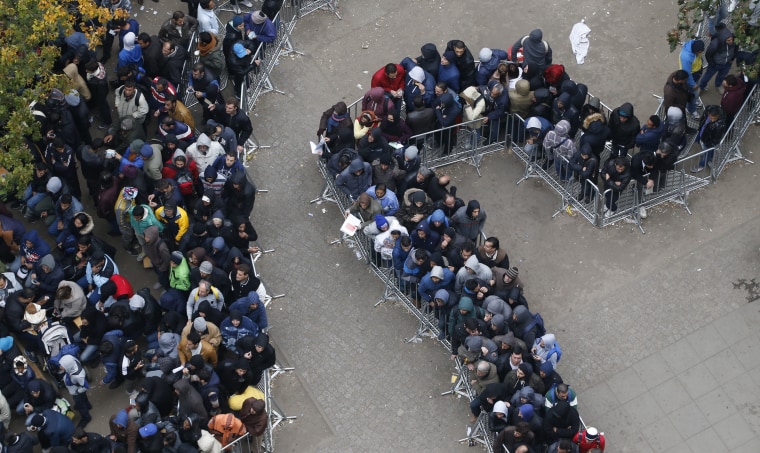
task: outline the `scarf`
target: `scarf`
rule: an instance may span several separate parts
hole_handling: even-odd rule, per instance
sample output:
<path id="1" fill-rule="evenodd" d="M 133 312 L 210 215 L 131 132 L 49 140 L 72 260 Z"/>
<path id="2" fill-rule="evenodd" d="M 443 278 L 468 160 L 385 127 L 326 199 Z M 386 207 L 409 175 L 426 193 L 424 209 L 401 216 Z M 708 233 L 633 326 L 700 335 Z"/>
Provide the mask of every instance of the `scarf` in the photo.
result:
<path id="1" fill-rule="evenodd" d="M 212 33 L 210 42 L 206 44 L 202 42 L 198 41 L 198 48 L 200 55 L 204 57 L 208 55 L 212 51 L 213 51 L 216 46 L 218 42 L 215 36 Z"/>
<path id="2" fill-rule="evenodd" d="M 104 65 L 102 63 L 98 63 L 98 69 L 95 71 L 91 73 L 87 72 L 87 80 L 91 80 L 95 79 L 104 80 L 106 76 L 106 73 Z"/>
<path id="3" fill-rule="evenodd" d="M 334 112 L 333 113 L 328 120 L 328 124 L 327 131 L 331 132 L 338 127 L 341 122 L 347 118 L 347 113 L 342 115 L 339 115 Z"/>

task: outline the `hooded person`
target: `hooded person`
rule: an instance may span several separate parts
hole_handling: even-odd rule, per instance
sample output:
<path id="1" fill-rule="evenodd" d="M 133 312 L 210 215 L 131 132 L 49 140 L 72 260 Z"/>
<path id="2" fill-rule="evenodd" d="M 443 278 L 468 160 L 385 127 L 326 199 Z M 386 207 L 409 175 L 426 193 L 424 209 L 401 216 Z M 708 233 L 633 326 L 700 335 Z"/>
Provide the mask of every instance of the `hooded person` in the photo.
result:
<path id="1" fill-rule="evenodd" d="M 548 159 L 554 161 L 554 166 L 556 173 L 561 181 L 568 181 L 572 176 L 572 172 L 566 162 L 570 160 L 576 152 L 575 143 L 572 136 L 570 135 L 571 127 L 570 123 L 566 120 L 562 118 L 555 126 L 554 130 L 548 132 L 543 142 L 544 151 Z"/>
<path id="2" fill-rule="evenodd" d="M 606 120 L 601 113 L 593 113 L 584 118 L 581 128 L 584 132 L 580 141 L 580 149 L 587 145 L 590 147 L 592 152 L 598 161 L 605 148 L 606 142 L 611 132 L 606 124 Z"/>
<path id="3" fill-rule="evenodd" d="M 439 73 L 441 62 L 441 56 L 438 51 L 435 44 L 431 43 L 426 43 L 420 48 L 421 55 L 416 58 L 417 65 L 433 76 L 435 80 L 439 80 Z"/>
<path id="4" fill-rule="evenodd" d="M 533 315 L 524 305 L 519 305 L 513 308 L 512 317 L 509 322 L 510 326 L 510 330 L 514 333 L 516 337 L 524 341 L 526 345 L 532 345 L 535 341 L 535 335 L 536 327 Z"/>
<path id="5" fill-rule="evenodd" d="M 451 127 L 458 123 L 463 108 L 455 101 L 454 97 L 451 93 L 446 92 L 439 97 L 437 103 L 434 107 L 438 125 L 439 128 L 446 128 L 435 136 L 435 140 L 441 144 L 445 155 L 448 155 L 457 143 L 457 133 Z"/>
<path id="6" fill-rule="evenodd" d="M 375 116 L 378 120 L 383 120 L 390 114 L 396 113 L 396 109 L 393 100 L 387 96 L 385 90 L 380 87 L 375 87 L 366 92 L 362 100 L 362 112 L 369 111 L 373 112 Z M 335 134 L 335 129 L 345 119 L 338 115 L 334 120 L 331 115 L 327 122 L 328 129 L 332 130 Z M 333 127 L 330 128 L 332 121 Z"/>
<path id="7" fill-rule="evenodd" d="M 552 443 L 560 439 L 572 439 L 575 434 L 579 432 L 581 423 L 579 413 L 575 407 L 571 407 L 569 403 L 565 401 L 561 401 L 551 408 L 547 410 L 543 423 L 543 433 L 547 443 Z"/>
<path id="8" fill-rule="evenodd" d="M 424 220 L 417 224 L 415 230 L 411 233 L 412 245 L 414 249 L 424 249 L 431 253 L 435 251 L 440 241 L 440 236 L 436 232 L 431 230 L 427 222 Z"/>
<path id="9" fill-rule="evenodd" d="M 544 406 L 544 396 L 538 393 L 530 386 L 525 386 L 514 394 L 510 402 L 512 406 L 519 407 L 524 404 L 530 404 L 533 408 L 535 412 L 540 412 Z"/>
<path id="10" fill-rule="evenodd" d="M 192 414 L 197 415 L 200 419 L 199 423 L 204 426 L 208 421 L 208 415 L 201 396 L 192 386 L 188 380 L 182 379 L 174 383 L 174 388 L 178 398 L 177 413 L 179 417 L 184 418 Z"/>
<path id="11" fill-rule="evenodd" d="M 635 140 L 641 129 L 640 123 L 638 119 L 634 114 L 634 106 L 627 102 L 611 112 L 608 125 L 611 131 L 610 137 L 612 141 L 612 145 L 610 158 L 621 157 L 625 157 L 630 150 L 634 148 L 635 144 Z"/>
<path id="12" fill-rule="evenodd" d="M 273 366 L 276 361 L 276 354 L 275 350 L 271 344 L 268 335 L 262 332 L 254 340 L 253 345 L 254 347 L 250 361 L 250 365 L 251 373 L 253 377 L 252 381 L 252 385 L 258 385 L 263 372 Z"/>
<path id="13" fill-rule="evenodd" d="M 130 453 L 135 453 L 137 446 L 137 442 L 139 435 L 139 428 L 135 422 L 129 417 L 127 411 L 123 409 L 112 415 L 109 421 L 110 436 L 116 446 L 120 445 L 125 448 Z"/>
<path id="14" fill-rule="evenodd" d="M 375 221 L 375 216 L 382 215 L 383 212 L 381 203 L 363 191 L 349 208 L 348 212 L 361 220 L 360 228 L 364 229 L 366 234 L 368 233 L 373 236 L 379 233 L 379 228 L 369 228 Z"/>
<path id="15" fill-rule="evenodd" d="M 151 225 L 145 229 L 143 233 L 144 241 L 143 251 L 149 259 L 158 278 L 158 283 L 167 290 L 170 288 L 169 273 L 171 257 L 171 253 L 168 244 L 160 235 L 159 227 L 155 225 Z"/>
<path id="16" fill-rule="evenodd" d="M 516 41 L 512 48 L 512 55 L 514 60 L 521 50 L 523 58 L 522 66 L 525 72 L 524 78 L 529 80 L 541 75 L 546 68 L 552 64 L 552 50 L 548 43 L 543 40 L 543 34 L 541 29 L 535 29 L 529 34 Z"/>
<path id="17" fill-rule="evenodd" d="M 83 428 L 93 419 L 89 412 L 92 406 L 87 396 L 87 392 L 89 385 L 87 381 L 86 372 L 80 361 L 71 355 L 67 354 L 61 357 L 59 363 L 61 368 L 64 372 L 64 382 L 74 401 L 74 409 L 80 413 L 81 418 L 78 427 Z"/>
<path id="18" fill-rule="evenodd" d="M 235 214 L 249 216 L 254 206 L 257 189 L 247 178 L 245 172 L 237 172 L 230 177 L 226 182 L 223 190 L 222 197 L 225 202 L 225 215 L 229 217 Z"/>
<path id="19" fill-rule="evenodd" d="M 451 218 L 451 223 L 457 232 L 472 241 L 477 242 L 479 236 L 483 230 L 487 216 L 484 210 L 482 210 L 477 200 L 470 200 L 467 205 L 460 208 Z"/>
<path id="20" fill-rule="evenodd" d="M 406 57 L 400 63 L 406 72 L 405 76 L 404 97 L 407 107 L 407 112 L 415 111 L 415 105 L 414 100 L 417 96 L 421 96 L 424 104 L 428 107 L 434 98 L 435 78 L 431 74 L 418 65 L 411 58 Z"/>
<path id="21" fill-rule="evenodd" d="M 261 301 L 259 295 L 255 290 L 251 290 L 247 295 L 238 299 L 230 306 L 230 310 L 237 310 L 256 324 L 259 330 L 262 331 L 268 327 L 268 319 L 265 306 Z"/>
<path id="22" fill-rule="evenodd" d="M 528 118 L 532 101 L 533 93 L 530 89 L 530 82 L 526 80 L 522 79 L 517 81 L 514 90 L 509 90 L 508 94 L 510 101 L 510 112 L 519 115 L 523 118 Z"/>
<path id="23" fill-rule="evenodd" d="M 219 156 L 223 156 L 225 153 L 224 148 L 218 142 L 214 141 L 205 133 L 201 133 L 196 142 L 188 147 L 186 151 L 187 156 L 195 161 L 198 168 L 199 172 L 203 173 Z"/>
<path id="24" fill-rule="evenodd" d="M 533 372 L 532 366 L 527 363 L 523 362 L 518 367 L 507 374 L 503 382 L 510 399 L 517 392 L 524 387 L 529 386 L 534 389 L 536 393 L 543 394 L 544 392 L 543 383 L 540 377 Z"/>
<path id="25" fill-rule="evenodd" d="M 455 52 L 451 50 L 446 50 L 441 57 L 439 71 L 435 79 L 439 82 L 445 82 L 448 88 L 455 93 L 460 93 L 462 87 L 460 83 L 460 71 L 456 64 L 456 56 Z"/>
<path id="26" fill-rule="evenodd" d="M 181 337 L 179 334 L 171 332 L 162 332 L 158 338 L 159 347 L 165 356 L 173 358 L 178 358 L 178 352 L 177 348 L 179 345 Z"/>
<path id="27" fill-rule="evenodd" d="M 68 446 L 71 441 L 75 428 L 73 422 L 65 415 L 51 409 L 47 409 L 41 413 L 34 413 L 28 416 L 25 423 L 29 431 L 36 432 L 41 447 L 45 450 L 49 450 L 55 447 L 63 446 L 64 447 Z"/>
<path id="28" fill-rule="evenodd" d="M 222 231 L 222 236 L 230 247 L 234 247 L 243 252 L 251 252 L 251 242 L 255 242 L 258 238 L 257 233 L 250 221 L 249 217 L 245 215 L 233 215 L 230 227 L 225 227 Z"/>
<path id="29" fill-rule="evenodd" d="M 59 284 L 64 278 L 64 274 L 61 266 L 57 264 L 55 258 L 50 254 L 46 254 L 39 262 L 32 273 L 30 282 L 38 297 L 46 297 L 49 299 L 54 299 Z"/>
<path id="30" fill-rule="evenodd" d="M 10 266 L 11 271 L 16 272 L 17 276 L 21 280 L 25 279 L 32 267 L 35 266 L 42 257 L 50 253 L 50 248 L 48 244 L 40 238 L 36 230 L 29 230 L 22 236 L 19 249 L 19 256 L 17 260 L 13 262 Z"/>
<path id="31" fill-rule="evenodd" d="M 255 437 L 261 436 L 266 430 L 268 426 L 268 418 L 269 416 L 266 410 L 266 406 L 263 400 L 255 398 L 249 398 L 244 401 L 240 414 L 240 419 L 243 423 L 250 434 Z"/>
<path id="32" fill-rule="evenodd" d="M 353 200 L 355 200 L 371 186 L 372 180 L 372 168 L 370 164 L 357 157 L 338 175 L 335 181 L 336 186 L 345 194 Z"/>
<path id="33" fill-rule="evenodd" d="M 478 57 L 479 57 L 479 62 L 477 67 L 476 82 L 478 86 L 482 86 L 486 85 L 493 74 L 497 69 L 501 61 L 509 59 L 507 52 L 500 49 L 484 47 L 480 49 Z"/>

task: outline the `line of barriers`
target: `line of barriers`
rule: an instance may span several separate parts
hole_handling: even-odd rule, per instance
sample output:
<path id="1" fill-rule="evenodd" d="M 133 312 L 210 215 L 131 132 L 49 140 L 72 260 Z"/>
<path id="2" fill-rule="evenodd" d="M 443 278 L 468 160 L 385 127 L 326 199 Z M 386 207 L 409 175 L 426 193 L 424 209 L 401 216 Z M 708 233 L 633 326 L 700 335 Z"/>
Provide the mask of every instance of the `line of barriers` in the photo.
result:
<path id="1" fill-rule="evenodd" d="M 572 216 L 579 214 L 594 226 L 607 227 L 622 220 L 637 225 L 641 232 L 645 233 L 642 223 L 648 209 L 667 203 L 674 203 L 681 206 L 691 215 L 688 200 L 690 193 L 715 182 L 731 162 L 741 161 L 753 163 L 741 153 L 741 141 L 749 126 L 756 123 L 760 112 L 760 91 L 754 86 L 718 145 L 702 151 L 697 139 L 700 121 L 686 114 L 687 128 L 683 145 L 677 150 L 678 156 L 671 168 L 649 175 L 655 183 L 651 188 L 640 187 L 634 180 L 622 191 L 602 190 L 596 179 L 582 181 L 565 174 L 558 174 L 554 167 L 548 167 L 546 156 L 542 158 L 534 153 L 526 151 L 525 120 L 516 114 L 506 115 L 501 121 L 485 124 L 478 119 L 413 136 L 406 142 L 418 146 L 421 164 L 431 169 L 462 162 L 473 166 L 479 175 L 483 156 L 509 148 L 526 167 L 516 185 L 528 179 L 539 179 L 561 197 L 552 218 L 564 212 Z M 696 173 L 691 171 L 705 155 L 713 154 L 708 170 Z M 361 113 L 362 98 L 348 106 L 350 118 L 357 118 Z M 599 159 L 600 170 L 610 156 L 611 145 L 608 141 Z M 604 116 L 608 119 L 613 111 L 610 107 L 600 102 Z M 558 156 L 560 168 L 567 169 L 568 160 Z M 579 131 L 574 141 L 578 150 L 583 132 Z M 661 118 L 665 118 L 661 102 L 656 112 Z M 615 204 L 617 209 L 607 212 L 606 208 Z M 596 98 L 589 93 L 589 100 Z"/>
<path id="2" fill-rule="evenodd" d="M 389 300 L 397 300 L 418 322 L 418 327 L 412 336 L 404 340 L 405 343 L 416 343 L 427 337 L 438 342 L 449 351 L 452 345 L 440 333 L 444 331 L 439 327 L 443 314 L 426 303 L 420 301 L 416 283 L 402 281 L 392 265 L 392 257 L 375 249 L 373 238 L 369 237 L 360 230 L 353 236 L 344 235 L 330 244 L 343 244 L 353 249 L 358 259 L 364 260 L 371 270 L 385 285 L 384 293 L 375 304 L 375 307 Z M 337 188 L 324 162 L 319 160 L 319 169 L 325 181 L 325 187 L 320 196 L 311 203 L 334 202 L 342 212 L 347 212 L 352 203 L 351 199 Z M 487 414 L 483 412 L 466 437 L 460 440 L 471 445 L 481 444 L 489 453 L 493 453 L 492 445 L 493 439 L 488 428 Z M 455 362 L 456 370 L 456 378 L 450 391 L 441 394 L 467 398 L 469 402 L 476 396 L 470 385 L 469 369 L 457 358 Z"/>

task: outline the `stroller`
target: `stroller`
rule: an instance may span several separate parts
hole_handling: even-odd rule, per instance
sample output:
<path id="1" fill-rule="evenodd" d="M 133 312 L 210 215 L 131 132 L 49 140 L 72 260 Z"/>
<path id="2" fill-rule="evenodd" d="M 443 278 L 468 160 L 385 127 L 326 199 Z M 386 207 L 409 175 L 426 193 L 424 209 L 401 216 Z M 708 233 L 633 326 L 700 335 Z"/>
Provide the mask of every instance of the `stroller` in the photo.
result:
<path id="1" fill-rule="evenodd" d="M 76 344 L 72 344 L 68 331 L 65 325 L 57 321 L 53 321 L 42 327 L 40 339 L 42 343 L 44 355 L 44 369 L 54 377 L 59 387 L 63 385 L 63 374 L 59 369 L 59 359 L 64 355 L 72 355 L 78 358 L 79 348 Z"/>

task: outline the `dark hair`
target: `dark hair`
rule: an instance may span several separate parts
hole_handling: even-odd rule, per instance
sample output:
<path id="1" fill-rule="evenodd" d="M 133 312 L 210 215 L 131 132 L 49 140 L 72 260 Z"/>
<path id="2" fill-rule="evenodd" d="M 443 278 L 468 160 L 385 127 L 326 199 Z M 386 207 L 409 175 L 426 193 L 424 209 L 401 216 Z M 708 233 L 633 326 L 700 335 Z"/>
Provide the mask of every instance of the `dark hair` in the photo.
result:
<path id="1" fill-rule="evenodd" d="M 453 44 L 453 46 L 452 47 L 456 49 L 466 49 L 466 46 L 464 42 L 460 40 L 456 40 Z"/>
<path id="2" fill-rule="evenodd" d="M 678 69 L 674 74 L 674 79 L 679 80 L 684 80 L 688 79 L 689 74 L 684 70 L 682 69 Z"/>
<path id="3" fill-rule="evenodd" d="M 469 318 L 464 321 L 464 327 L 469 330 L 477 330 L 479 326 L 478 320 L 475 318 Z"/>
<path id="4" fill-rule="evenodd" d="M 559 440 L 558 448 L 564 450 L 572 450 L 572 444 L 571 440 L 566 438 L 563 438 Z"/>
<path id="5" fill-rule="evenodd" d="M 181 11 L 178 10 L 173 13 L 172 18 L 173 20 L 177 20 L 185 17 L 185 14 Z"/>
<path id="6" fill-rule="evenodd" d="M 199 38 L 200 42 L 207 44 L 211 42 L 212 41 L 212 37 L 211 33 L 210 33 L 206 31 L 200 33 Z"/>
<path id="7" fill-rule="evenodd" d="M 201 7 L 204 9 L 208 10 L 210 5 L 211 0 L 201 0 L 199 3 L 200 7 Z"/>
<path id="8" fill-rule="evenodd" d="M 387 191 L 387 187 L 386 184 L 382 183 L 377 183 L 375 187 L 375 190 L 380 190 Z"/>
<path id="9" fill-rule="evenodd" d="M 239 105 L 239 100 L 234 96 L 228 96 L 225 101 L 226 105 L 233 105 L 236 107 L 240 106 Z"/>
<path id="10" fill-rule="evenodd" d="M 192 331 L 188 333 L 186 339 L 193 344 L 198 344 L 201 342 L 201 338 L 199 334 L 196 331 L 192 330 Z"/>
<path id="11" fill-rule="evenodd" d="M 470 252 L 474 252 L 474 246 L 472 242 L 465 242 L 461 247 L 460 249 L 461 251 Z"/>
<path id="12" fill-rule="evenodd" d="M 415 255 L 414 258 L 418 260 L 427 258 L 428 256 L 426 251 L 422 249 L 418 249 L 415 251 Z"/>
<path id="13" fill-rule="evenodd" d="M 475 278 L 470 278 L 472 279 L 468 279 L 465 283 L 465 288 L 469 290 L 470 291 L 474 291 L 478 286 L 478 280 Z"/>
<path id="14" fill-rule="evenodd" d="M 203 63 L 199 62 L 193 65 L 192 70 L 197 71 L 205 72 L 205 66 Z"/>
<path id="15" fill-rule="evenodd" d="M 90 219 L 85 213 L 81 212 L 75 215 L 74 219 L 79 219 L 83 224 L 84 225 L 88 225 L 90 221 Z"/>
<path id="16" fill-rule="evenodd" d="M 500 247 L 499 239 L 495 237 L 491 236 L 493 237 L 489 237 L 484 241 L 487 242 L 491 242 L 493 245 L 495 249 L 499 249 Z"/>
<path id="17" fill-rule="evenodd" d="M 102 340 L 102 341 L 99 347 L 99 351 L 102 355 L 106 355 L 110 354 L 113 350 L 114 346 L 112 342 L 108 340 Z"/>
<path id="18" fill-rule="evenodd" d="M 409 247 L 411 244 L 411 237 L 407 235 L 401 237 L 401 246 L 405 247 Z"/>
<path id="19" fill-rule="evenodd" d="M 136 79 L 133 77 L 129 77 L 124 81 L 124 85 L 125 89 L 126 87 L 135 88 L 136 86 Z"/>
<path id="20" fill-rule="evenodd" d="M 142 32 L 137 36 L 138 41 L 140 41 L 149 43 L 152 41 L 150 36 L 148 33 Z"/>
<path id="21" fill-rule="evenodd" d="M 648 152 L 642 156 L 642 161 L 646 166 L 652 165 L 655 163 L 656 157 L 654 153 Z"/>
<path id="22" fill-rule="evenodd" d="M 53 139 L 52 144 L 56 149 L 59 148 L 64 148 L 65 146 L 65 142 L 63 138 L 59 136 L 57 136 Z"/>
<path id="23" fill-rule="evenodd" d="M 61 203 L 70 204 L 72 203 L 72 199 L 73 199 L 72 195 L 70 193 L 66 193 L 61 196 L 60 201 Z"/>
<path id="24" fill-rule="evenodd" d="M 507 73 L 510 79 L 518 78 L 519 74 L 519 68 L 517 64 L 513 63 L 509 63 L 507 66 Z"/>
<path id="25" fill-rule="evenodd" d="M 251 271 L 251 267 L 248 265 L 244 263 L 238 266 L 237 270 L 244 273 L 244 274 L 249 275 Z"/>
<path id="26" fill-rule="evenodd" d="M 93 139 L 90 145 L 90 148 L 93 149 L 98 149 L 103 147 L 104 145 L 103 139 L 99 137 L 94 139 Z"/>
<path id="27" fill-rule="evenodd" d="M 661 120 L 659 116 L 657 115 L 651 115 L 649 118 L 649 119 L 655 127 L 659 127 L 661 123 Z"/>
<path id="28" fill-rule="evenodd" d="M 95 59 L 92 59 L 85 64 L 85 69 L 88 71 L 92 71 L 90 72 L 97 70 L 99 66 L 99 62 Z"/>
<path id="29" fill-rule="evenodd" d="M 203 381 L 208 382 L 210 381 L 212 375 L 210 370 L 204 367 L 199 370 L 195 373 L 198 378 Z"/>
<path id="30" fill-rule="evenodd" d="M 421 96 L 422 95 L 416 95 L 413 101 L 415 108 L 422 108 L 424 105 L 424 101 Z"/>
<path id="31" fill-rule="evenodd" d="M 441 90 L 446 91 L 448 90 L 448 83 L 445 81 L 440 81 L 436 83 L 436 87 L 440 88 Z"/>
<path id="32" fill-rule="evenodd" d="M 86 245 L 88 246 L 92 244 L 92 236 L 89 234 L 81 236 L 78 240 L 77 243 L 81 245 Z"/>
<path id="33" fill-rule="evenodd" d="M 556 390 L 558 392 L 566 393 L 569 389 L 569 385 L 565 383 L 561 383 L 557 385 Z"/>
<path id="34" fill-rule="evenodd" d="M 393 74 L 398 72 L 397 66 L 393 63 L 388 63 L 385 67 L 385 73 L 389 75 L 389 74 Z"/>
<path id="35" fill-rule="evenodd" d="M 736 85 L 738 82 L 738 80 L 736 76 L 732 74 L 728 74 L 724 79 L 726 81 L 727 85 L 732 87 Z"/>
<path id="36" fill-rule="evenodd" d="M 719 106 L 715 105 L 711 105 L 706 108 L 706 112 L 708 115 L 715 116 L 719 116 L 721 113 L 721 109 Z"/>
<path id="37" fill-rule="evenodd" d="M 519 433 L 524 435 L 531 431 L 530 425 L 528 422 L 520 421 L 522 422 L 518 422 L 515 426 L 515 431 L 519 432 Z"/>

